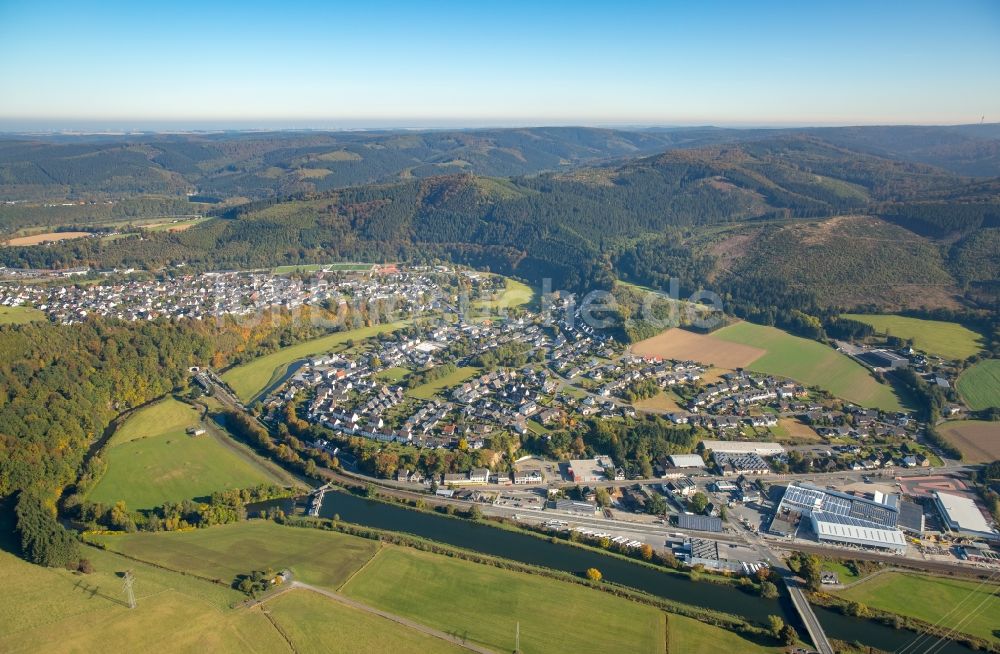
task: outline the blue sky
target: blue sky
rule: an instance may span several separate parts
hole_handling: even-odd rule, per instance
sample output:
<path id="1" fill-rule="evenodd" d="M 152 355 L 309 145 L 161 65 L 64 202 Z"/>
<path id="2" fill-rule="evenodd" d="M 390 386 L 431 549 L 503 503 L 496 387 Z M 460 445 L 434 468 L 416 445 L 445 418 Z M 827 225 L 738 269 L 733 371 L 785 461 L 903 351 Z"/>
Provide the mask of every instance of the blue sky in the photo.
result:
<path id="1" fill-rule="evenodd" d="M 0 0 L 0 121 L 63 125 L 93 121 L 141 126 L 159 124 L 314 127 L 552 124 L 709 124 L 732 125 L 910 123 L 1000 122 L 1000 1 L 918 2 L 615 2 L 379 2 L 65 2 Z"/>

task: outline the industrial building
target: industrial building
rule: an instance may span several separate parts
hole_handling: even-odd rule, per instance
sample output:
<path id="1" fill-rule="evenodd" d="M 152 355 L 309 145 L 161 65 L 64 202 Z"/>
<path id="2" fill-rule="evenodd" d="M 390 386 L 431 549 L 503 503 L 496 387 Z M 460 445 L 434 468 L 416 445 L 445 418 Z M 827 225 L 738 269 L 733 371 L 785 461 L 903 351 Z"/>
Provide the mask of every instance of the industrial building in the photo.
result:
<path id="1" fill-rule="evenodd" d="M 788 486 L 776 512 L 775 522 L 784 525 L 795 523 L 798 518 L 807 519 L 819 541 L 890 550 L 899 553 L 905 552 L 906 542 L 902 532 L 898 527 L 900 499 L 898 495 L 874 492 L 872 500 L 803 483 Z"/>
<path id="2" fill-rule="evenodd" d="M 755 454 L 759 456 L 774 456 L 785 452 L 785 448 L 777 442 L 736 441 L 705 440 L 701 442 L 702 448 L 706 450 L 712 450 L 712 452 L 738 455 L 745 454 Z"/>
<path id="3" fill-rule="evenodd" d="M 996 538 L 997 534 L 991 527 L 974 500 L 965 496 L 933 491 L 934 502 L 942 518 L 943 523 L 948 530 L 969 536 L 976 536 L 990 538 Z"/>
<path id="4" fill-rule="evenodd" d="M 723 532 L 722 520 L 718 517 L 682 513 L 677 516 L 677 526 L 681 529 L 703 531 L 718 533 Z"/>
<path id="5" fill-rule="evenodd" d="M 676 468 L 703 468 L 705 465 L 704 461 L 700 455 L 696 454 L 676 454 L 668 456 L 668 459 L 671 465 Z"/>

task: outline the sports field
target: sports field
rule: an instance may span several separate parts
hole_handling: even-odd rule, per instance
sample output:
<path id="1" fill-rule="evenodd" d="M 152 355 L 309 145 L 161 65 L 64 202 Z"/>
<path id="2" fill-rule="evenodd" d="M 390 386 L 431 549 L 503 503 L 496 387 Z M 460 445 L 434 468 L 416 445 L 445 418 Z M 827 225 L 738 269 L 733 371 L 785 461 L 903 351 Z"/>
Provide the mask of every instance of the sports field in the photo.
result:
<path id="1" fill-rule="evenodd" d="M 930 622 L 943 624 L 960 632 L 990 640 L 1000 642 L 995 632 L 1000 614 L 1000 586 L 907 573 L 888 572 L 880 574 L 837 594 L 846 599 L 856 601 L 871 607 Z"/>
<path id="2" fill-rule="evenodd" d="M 668 654 L 716 654 L 720 652 L 727 652 L 733 654 L 750 654 L 777 653 L 787 651 L 782 647 L 767 647 L 747 639 L 738 634 L 682 616 L 672 614 L 668 616 L 669 645 Z"/>
<path id="3" fill-rule="evenodd" d="M 398 614 L 447 632 L 458 634 L 499 651 L 513 651 L 515 630 L 520 623 L 521 649 L 526 652 L 578 652 L 609 651 L 663 653 L 665 648 L 665 615 L 658 610 L 588 588 L 539 576 L 520 573 L 404 548 L 387 546 L 345 585 L 341 592 L 375 607 Z"/>
<path id="4" fill-rule="evenodd" d="M 359 654 L 382 654 L 386 652 L 454 653 L 459 654 L 468 650 L 370 613 L 346 606 L 309 590 L 300 589 L 284 593 L 267 602 L 266 607 L 270 615 L 296 645 L 295 651 L 301 654 L 328 654 L 332 652 L 349 652 Z"/>
<path id="5" fill-rule="evenodd" d="M 248 363 L 232 368 L 222 375 L 222 379 L 232 388 L 243 402 L 249 402 L 283 375 L 289 364 L 297 360 L 327 352 L 351 340 L 362 340 L 380 334 L 393 331 L 407 324 L 409 320 L 390 323 L 337 332 L 315 339 L 296 344 L 258 358 Z"/>
<path id="6" fill-rule="evenodd" d="M 963 360 L 979 352 L 984 346 L 982 335 L 969 329 L 958 323 L 923 319 L 887 314 L 844 314 L 840 317 L 858 321 L 871 325 L 877 333 L 913 340 L 914 348 L 929 354 L 953 360 Z"/>
<path id="7" fill-rule="evenodd" d="M 146 509 L 161 505 L 167 501 L 179 501 L 209 496 L 212 492 L 225 489 L 250 487 L 263 482 L 281 484 L 286 481 L 252 459 L 251 453 L 241 454 L 235 444 L 231 447 L 223 443 L 210 424 L 207 433 L 197 436 L 186 435 L 185 428 L 200 425 L 198 412 L 187 405 L 171 398 L 167 398 L 132 415 L 112 438 L 104 455 L 108 470 L 88 495 L 90 501 L 110 504 L 123 499 L 129 509 Z"/>
<path id="8" fill-rule="evenodd" d="M 23 324 L 35 321 L 40 321 L 47 319 L 43 311 L 34 308 L 25 306 L 11 307 L 4 306 L 0 308 L 0 325 L 13 324 Z"/>
<path id="9" fill-rule="evenodd" d="M 988 359 L 978 362 L 964 371 L 960 376 L 957 382 L 957 390 L 964 401 L 972 410 L 979 410 L 991 407 L 1000 407 L 1000 359 Z"/>
<path id="10" fill-rule="evenodd" d="M 718 339 L 714 335 L 704 335 L 678 328 L 670 328 L 655 336 L 636 343 L 631 346 L 632 352 L 638 356 L 680 360 L 691 360 L 728 369 L 744 368 L 765 354 L 766 350 L 756 346 Z"/>
<path id="11" fill-rule="evenodd" d="M 441 391 L 458 385 L 482 372 L 480 368 L 466 366 L 456 368 L 456 370 L 449 374 L 416 387 L 406 392 L 410 396 L 419 399 L 430 400 Z"/>
<path id="12" fill-rule="evenodd" d="M 750 370 L 789 378 L 808 386 L 817 386 L 840 398 L 868 407 L 875 407 L 887 410 L 900 410 L 902 405 L 899 398 L 891 387 L 877 382 L 865 368 L 845 355 L 819 342 L 794 336 L 777 328 L 763 326 L 741 321 L 712 333 L 712 338 L 763 349 L 767 352 L 747 365 Z"/>
<path id="13" fill-rule="evenodd" d="M 253 569 L 291 569 L 296 579 L 310 584 L 335 590 L 356 570 L 369 560 L 378 548 L 378 543 L 374 541 L 316 529 L 285 527 L 269 521 L 255 520 L 183 532 L 141 533 L 97 538 L 110 550 L 170 568 L 228 582 Z"/>
<path id="14" fill-rule="evenodd" d="M 948 421 L 938 426 L 938 430 L 949 442 L 953 444 L 962 452 L 964 463 L 983 463 L 1000 460 L 1000 423 L 996 422 L 973 420 Z"/>

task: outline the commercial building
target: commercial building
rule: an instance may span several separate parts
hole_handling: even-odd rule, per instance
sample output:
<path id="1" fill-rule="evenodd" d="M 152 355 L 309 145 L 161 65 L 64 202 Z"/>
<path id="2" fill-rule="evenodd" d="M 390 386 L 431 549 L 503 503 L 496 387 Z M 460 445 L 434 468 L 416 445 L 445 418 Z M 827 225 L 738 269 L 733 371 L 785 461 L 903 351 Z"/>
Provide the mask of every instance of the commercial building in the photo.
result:
<path id="1" fill-rule="evenodd" d="M 677 524 L 679 529 L 693 530 L 720 533 L 722 532 L 722 521 L 719 517 L 689 514 L 684 513 L 677 516 Z"/>
<path id="2" fill-rule="evenodd" d="M 803 483 L 788 486 L 777 509 L 775 521 L 782 525 L 794 524 L 798 518 L 807 519 L 819 541 L 889 550 L 898 553 L 904 553 L 907 543 L 898 525 L 900 496 L 876 492 L 868 499 Z"/>
<path id="3" fill-rule="evenodd" d="M 991 527 L 976 503 L 971 499 L 964 496 L 933 491 L 934 502 L 942 518 L 943 523 L 948 530 L 969 536 L 977 536 L 991 538 L 996 538 L 998 534 Z"/>
<path id="4" fill-rule="evenodd" d="M 676 468 L 703 468 L 705 464 L 703 459 L 700 455 L 694 454 L 681 454 L 677 455 L 670 455 L 668 459 L 671 465 Z"/>
<path id="5" fill-rule="evenodd" d="M 711 450 L 716 453 L 735 454 L 756 454 L 760 456 L 774 456 L 785 452 L 785 448 L 778 443 L 773 442 L 736 441 L 705 440 L 701 442 L 702 449 Z"/>

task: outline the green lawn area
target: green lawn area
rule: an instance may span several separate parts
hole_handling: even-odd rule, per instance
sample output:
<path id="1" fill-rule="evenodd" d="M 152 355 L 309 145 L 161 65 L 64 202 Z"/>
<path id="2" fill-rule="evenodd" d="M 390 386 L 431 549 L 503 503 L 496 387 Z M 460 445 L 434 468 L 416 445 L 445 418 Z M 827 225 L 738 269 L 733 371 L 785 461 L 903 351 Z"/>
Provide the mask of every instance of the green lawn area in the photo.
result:
<path id="1" fill-rule="evenodd" d="M 411 372 L 408 368 L 402 367 L 392 367 L 379 372 L 376 376 L 378 379 L 389 383 L 398 383 Z"/>
<path id="2" fill-rule="evenodd" d="M 176 222 L 166 222 L 145 228 L 153 232 L 168 232 L 174 230 L 183 230 L 213 219 L 213 217 L 199 217 Z"/>
<path id="3" fill-rule="evenodd" d="M 578 585 L 389 545 L 344 586 L 343 593 L 373 606 L 398 614 L 447 632 L 459 634 L 501 652 L 513 650 L 515 629 L 520 624 L 521 647 L 524 652 L 574 652 L 611 650 L 632 653 L 665 651 L 665 615 L 659 610 Z"/>
<path id="4" fill-rule="evenodd" d="M 41 321 L 46 319 L 46 315 L 41 310 L 31 307 L 22 306 L 12 307 L 4 306 L 0 308 L 0 325 L 13 324 L 23 324 L 35 321 Z"/>
<path id="5" fill-rule="evenodd" d="M 235 590 L 126 559 L 116 554 L 92 548 L 84 548 L 84 554 L 94 565 L 95 573 L 78 575 L 66 570 L 33 565 L 0 550 L 0 573 L 9 585 L 5 590 L 4 602 L 0 603 L 0 650 L 7 653 L 28 652 L 89 652 L 111 650 L 141 650 L 153 642 L 163 652 L 279 653 L 288 651 L 288 645 L 260 611 L 233 611 L 228 606 L 243 599 Z M 137 610 L 130 610 L 125 606 L 120 572 L 133 570 Z"/>
<path id="6" fill-rule="evenodd" d="M 978 410 L 1000 405 L 1000 359 L 988 359 L 979 362 L 965 370 L 960 376 L 957 382 L 957 389 L 962 398 L 971 409 Z"/>
<path id="7" fill-rule="evenodd" d="M 253 569 L 291 569 L 296 579 L 310 584 L 335 590 L 356 570 L 369 560 L 378 548 L 376 541 L 316 529 L 289 527 L 261 519 L 239 523 L 181 532 L 140 533 L 117 536 L 96 537 L 111 550 L 170 568 L 228 581 Z"/>
<path id="8" fill-rule="evenodd" d="M 167 502 L 204 497 L 218 490 L 249 487 L 264 482 L 282 484 L 286 481 L 254 461 L 248 452 L 245 456 L 223 442 L 214 425 L 208 425 L 209 432 L 198 436 L 186 435 L 185 428 L 199 424 L 198 412 L 171 397 L 134 413 L 113 437 L 104 455 L 108 470 L 88 495 L 88 500 L 110 504 L 122 499 L 130 509 L 149 509 Z"/>
<path id="9" fill-rule="evenodd" d="M 995 585 L 980 586 L 979 582 L 941 578 L 907 573 L 887 572 L 879 575 L 837 594 L 846 599 L 856 601 L 871 607 L 934 623 L 949 615 L 944 624 L 954 625 L 957 631 L 1000 643 L 994 632 L 998 627 L 1000 612 L 1000 589 Z"/>
<path id="10" fill-rule="evenodd" d="M 887 314 L 868 315 L 864 314 L 844 314 L 840 317 L 859 321 L 871 325 L 878 333 L 913 340 L 915 349 L 951 360 L 963 360 L 979 352 L 984 346 L 982 335 L 969 329 L 958 323 L 923 319 Z"/>
<path id="11" fill-rule="evenodd" d="M 421 385 L 407 391 L 408 395 L 415 398 L 427 400 L 431 399 L 441 391 L 448 388 L 455 386 L 480 373 L 480 368 L 466 366 L 457 368 L 456 370 L 442 377 Z"/>
<path id="12" fill-rule="evenodd" d="M 485 299 L 474 302 L 474 307 L 481 307 L 512 308 L 526 306 L 532 303 L 536 298 L 535 291 L 527 284 L 508 278 L 504 278 L 505 282 L 505 287 L 503 292 L 498 295 L 495 299 Z"/>
<path id="13" fill-rule="evenodd" d="M 740 322 L 713 332 L 712 337 L 764 349 L 768 352 L 748 365 L 751 370 L 790 378 L 808 386 L 817 386 L 843 399 L 868 407 L 875 407 L 887 410 L 900 410 L 902 405 L 899 397 L 891 387 L 877 382 L 865 367 L 839 352 L 819 342 L 791 335 L 779 329 L 746 322 Z"/>
<path id="14" fill-rule="evenodd" d="M 738 634 L 683 616 L 671 614 L 668 618 L 669 642 L 669 654 L 716 654 L 720 652 L 726 652 L 734 654 L 752 654 L 775 653 L 786 651 L 784 647 L 765 647 L 745 638 Z"/>
<path id="15" fill-rule="evenodd" d="M 258 358 L 245 364 L 232 368 L 222 375 L 222 379 L 232 388 L 243 402 L 250 402 L 258 394 L 282 376 L 288 365 L 300 359 L 327 352 L 350 340 L 360 340 L 395 330 L 409 323 L 409 320 L 338 332 L 283 348 L 275 352 Z"/>
<path id="16" fill-rule="evenodd" d="M 287 592 L 267 602 L 266 606 L 271 616 L 284 630 L 300 654 L 327 654 L 331 652 L 351 652 L 357 654 L 382 654 L 386 652 L 424 652 L 430 654 L 467 652 L 463 648 L 375 615 L 343 605 L 334 600 L 310 591 L 301 589 Z"/>

